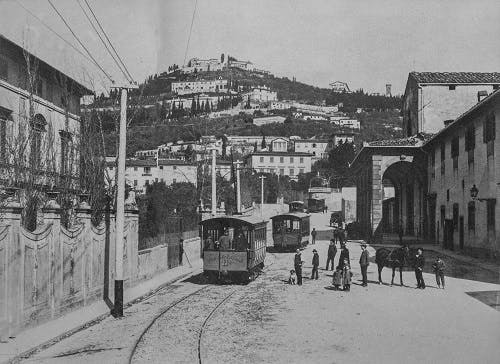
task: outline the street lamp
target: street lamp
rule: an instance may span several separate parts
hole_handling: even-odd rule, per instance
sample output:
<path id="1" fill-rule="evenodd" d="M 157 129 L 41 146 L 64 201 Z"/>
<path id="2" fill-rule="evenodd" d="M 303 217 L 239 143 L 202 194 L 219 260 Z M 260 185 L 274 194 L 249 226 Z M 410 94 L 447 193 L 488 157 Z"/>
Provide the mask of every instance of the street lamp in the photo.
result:
<path id="1" fill-rule="evenodd" d="M 475 184 L 474 184 L 470 190 L 470 195 L 473 201 L 475 201 L 477 198 L 479 191 Z"/>

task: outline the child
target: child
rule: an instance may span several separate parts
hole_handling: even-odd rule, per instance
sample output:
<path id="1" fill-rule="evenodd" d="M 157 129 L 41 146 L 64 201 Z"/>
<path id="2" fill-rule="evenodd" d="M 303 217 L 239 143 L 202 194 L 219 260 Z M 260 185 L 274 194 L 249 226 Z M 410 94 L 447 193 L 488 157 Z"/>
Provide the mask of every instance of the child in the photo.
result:
<path id="1" fill-rule="evenodd" d="M 436 281 L 439 288 L 443 287 L 441 288 L 445 289 L 444 273 L 444 269 L 446 268 L 445 264 L 442 259 L 438 255 L 435 261 L 432 266 L 433 269 L 436 277 Z"/>
<path id="2" fill-rule="evenodd" d="M 353 274 L 350 269 L 349 262 L 346 258 L 342 269 L 342 280 L 343 290 L 346 291 L 350 291 L 351 279 Z"/>
<path id="3" fill-rule="evenodd" d="M 296 277 L 295 270 L 290 270 L 290 275 L 288 280 L 288 284 L 295 285 Z"/>
<path id="4" fill-rule="evenodd" d="M 332 283 L 335 288 L 335 290 L 339 290 L 340 287 L 342 283 L 342 270 L 337 267 L 333 274 L 333 278 Z"/>

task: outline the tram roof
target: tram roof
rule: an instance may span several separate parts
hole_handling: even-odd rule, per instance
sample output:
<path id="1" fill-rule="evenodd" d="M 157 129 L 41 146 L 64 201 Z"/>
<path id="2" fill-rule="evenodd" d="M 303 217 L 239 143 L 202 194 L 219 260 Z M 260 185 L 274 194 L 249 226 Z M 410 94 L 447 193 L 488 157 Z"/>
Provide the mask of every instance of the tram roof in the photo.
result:
<path id="1" fill-rule="evenodd" d="M 301 212 L 290 212 L 281 214 L 271 217 L 271 219 L 273 219 L 283 217 L 290 217 L 295 218 L 302 219 L 306 217 L 310 217 L 311 215 L 307 213 Z"/>
<path id="2" fill-rule="evenodd" d="M 292 201 L 288 204 L 304 204 L 304 202 L 299 200 L 295 200 L 297 201 Z"/>
<path id="3" fill-rule="evenodd" d="M 251 215 L 224 215 L 222 216 L 218 216 L 207 219 L 202 221 L 200 224 L 204 224 L 209 222 L 213 222 L 219 220 L 226 220 L 233 223 L 238 224 L 242 224 L 255 225 L 263 223 L 267 223 L 268 221 L 259 216 Z"/>

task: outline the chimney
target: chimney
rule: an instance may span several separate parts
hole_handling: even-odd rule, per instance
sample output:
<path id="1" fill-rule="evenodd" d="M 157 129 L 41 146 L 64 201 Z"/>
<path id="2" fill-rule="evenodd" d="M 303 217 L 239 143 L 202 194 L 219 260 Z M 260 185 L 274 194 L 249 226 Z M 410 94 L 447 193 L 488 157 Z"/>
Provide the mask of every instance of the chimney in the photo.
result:
<path id="1" fill-rule="evenodd" d="M 478 103 L 482 101 L 482 100 L 488 96 L 488 92 L 484 90 L 482 91 L 478 91 L 477 95 Z"/>

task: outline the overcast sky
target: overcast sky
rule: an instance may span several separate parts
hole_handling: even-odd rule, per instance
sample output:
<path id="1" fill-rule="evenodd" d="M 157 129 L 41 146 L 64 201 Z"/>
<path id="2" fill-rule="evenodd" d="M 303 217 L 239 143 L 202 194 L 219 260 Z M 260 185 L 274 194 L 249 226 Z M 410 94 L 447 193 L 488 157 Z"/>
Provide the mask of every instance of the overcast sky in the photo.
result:
<path id="1" fill-rule="evenodd" d="M 500 33 L 500 0 L 381 0 L 199 0 L 187 57 L 217 58 L 223 53 L 254 62 L 257 67 L 267 69 L 280 76 L 296 77 L 300 81 L 323 87 L 335 80 L 345 81 L 354 89 L 362 88 L 371 92 L 383 92 L 386 83 L 392 83 L 394 93 L 401 93 L 409 71 L 500 71 L 500 48 L 498 44 Z M 164 71 L 171 63 L 183 64 L 195 0 L 87 0 L 91 4 L 134 77 L 140 82 L 149 74 Z M 26 41 L 32 51 L 42 58 L 77 77 L 85 72 L 101 87 L 106 84 L 97 70 L 88 61 L 71 49 L 18 5 L 18 1 L 37 15 L 73 44 L 78 44 L 46 0 L 41 0 L 0 0 L 0 33 L 17 42 Z M 118 80 L 122 79 L 79 7 L 77 0 L 52 0 L 104 68 Z"/>

